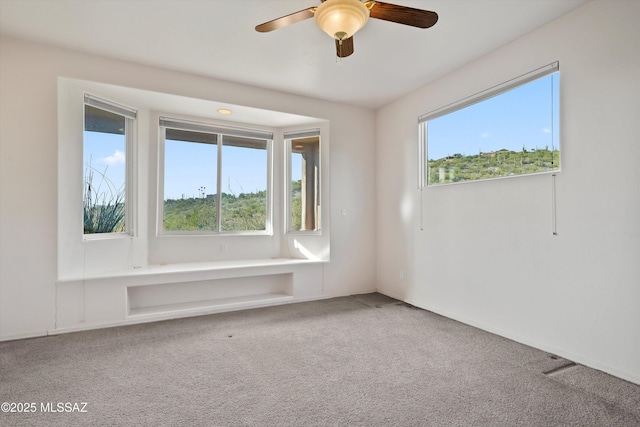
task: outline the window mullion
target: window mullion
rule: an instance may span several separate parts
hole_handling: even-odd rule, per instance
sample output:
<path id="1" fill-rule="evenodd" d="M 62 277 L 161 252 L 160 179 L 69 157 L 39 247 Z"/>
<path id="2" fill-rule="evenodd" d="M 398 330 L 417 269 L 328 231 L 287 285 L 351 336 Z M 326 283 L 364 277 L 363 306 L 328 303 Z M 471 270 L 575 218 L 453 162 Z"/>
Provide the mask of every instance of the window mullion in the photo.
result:
<path id="1" fill-rule="evenodd" d="M 137 220 L 136 216 L 137 208 L 137 182 L 134 165 L 137 165 L 135 137 L 134 120 L 127 117 L 125 120 L 125 139 L 126 143 L 125 168 L 125 232 L 130 235 L 135 237 L 137 234 Z"/>
<path id="2" fill-rule="evenodd" d="M 165 156 L 166 144 L 166 127 L 159 127 L 160 131 L 161 143 L 159 147 L 158 160 L 159 158 L 158 179 L 158 188 L 160 189 L 157 193 L 158 195 L 156 208 L 158 213 L 157 217 L 156 232 L 159 234 L 164 231 L 164 210 L 165 204 L 163 192 L 165 187 L 166 177 L 165 179 L 166 169 L 166 160 Z"/>

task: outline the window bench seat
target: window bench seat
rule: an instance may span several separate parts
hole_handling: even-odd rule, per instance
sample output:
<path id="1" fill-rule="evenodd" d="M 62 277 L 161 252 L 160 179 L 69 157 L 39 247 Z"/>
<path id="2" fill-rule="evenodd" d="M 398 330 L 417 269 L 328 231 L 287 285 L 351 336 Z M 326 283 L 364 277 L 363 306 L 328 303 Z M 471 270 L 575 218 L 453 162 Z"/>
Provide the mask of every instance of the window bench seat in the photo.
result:
<path id="1" fill-rule="evenodd" d="M 60 280 L 56 282 L 57 302 L 56 329 L 50 333 L 167 319 L 273 305 L 322 298 L 323 293 L 322 272 L 324 261 L 286 258 L 242 260 L 154 265 Z"/>
<path id="2" fill-rule="evenodd" d="M 273 258 L 271 259 L 255 259 L 186 263 L 154 264 L 126 270 L 118 270 L 67 279 L 58 280 L 58 283 L 84 281 L 85 283 L 106 281 L 113 282 L 121 280 L 127 281 L 130 285 L 137 286 L 175 282 L 179 278 L 188 281 L 204 280 L 213 278 L 234 277 L 243 277 L 291 271 L 294 266 L 325 263 L 326 261 L 290 258 Z"/>

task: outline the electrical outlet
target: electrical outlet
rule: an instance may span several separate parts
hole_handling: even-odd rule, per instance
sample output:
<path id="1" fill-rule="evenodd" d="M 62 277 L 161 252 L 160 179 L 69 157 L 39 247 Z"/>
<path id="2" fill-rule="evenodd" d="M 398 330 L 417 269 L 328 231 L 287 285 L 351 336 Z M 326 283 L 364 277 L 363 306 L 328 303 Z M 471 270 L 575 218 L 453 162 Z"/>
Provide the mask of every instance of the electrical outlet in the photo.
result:
<path id="1" fill-rule="evenodd" d="M 399 274 L 399 278 L 400 280 L 404 280 L 405 278 L 405 274 L 403 270 L 400 270 Z"/>
<path id="2" fill-rule="evenodd" d="M 228 250 L 228 245 L 226 244 L 222 244 L 220 247 L 221 252 L 224 253 L 226 253 L 230 252 Z"/>

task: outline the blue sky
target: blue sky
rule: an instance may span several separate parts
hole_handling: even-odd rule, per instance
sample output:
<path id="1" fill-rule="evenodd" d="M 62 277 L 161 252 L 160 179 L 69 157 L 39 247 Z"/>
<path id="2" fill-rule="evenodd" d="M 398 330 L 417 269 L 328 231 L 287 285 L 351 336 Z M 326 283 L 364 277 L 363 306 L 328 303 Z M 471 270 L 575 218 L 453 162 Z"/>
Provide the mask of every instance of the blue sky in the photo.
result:
<path id="1" fill-rule="evenodd" d="M 437 159 L 458 153 L 465 155 L 470 155 L 502 149 L 518 151 L 524 146 L 528 149 L 551 147 L 553 140 L 554 147 L 559 148 L 559 136 L 558 73 L 542 78 L 483 102 L 428 122 L 428 159 Z M 167 141 L 165 147 L 165 180 L 164 199 L 199 197 L 204 187 L 204 194 L 216 194 L 217 145 Z M 249 149 L 227 146 L 223 147 L 222 192 L 237 194 L 266 190 L 266 150 Z M 96 171 L 93 186 L 99 186 L 102 172 L 117 191 L 124 184 L 125 170 L 125 136 L 103 133 L 85 132 L 85 165 L 90 163 Z M 301 179 L 301 155 L 294 155 L 292 159 L 292 180 Z M 552 87 L 555 93 L 553 112 L 551 107 Z M 107 185 L 103 182 L 102 189 L 107 190 Z"/>
<path id="2" fill-rule="evenodd" d="M 217 146 L 212 144 L 182 142 L 168 140 L 165 144 L 165 180 L 164 199 L 174 199 L 200 197 L 202 186 L 205 195 L 216 193 L 217 177 L 216 173 L 217 157 Z"/>
<path id="3" fill-rule="evenodd" d="M 180 142 L 167 140 L 165 146 L 165 184 L 164 195 L 165 199 L 200 197 L 202 189 L 207 194 L 216 194 L 217 146 L 212 144 Z M 267 171 L 266 150 L 261 150 L 224 146 L 222 156 L 223 158 L 221 192 L 238 194 L 243 193 L 250 193 L 266 189 Z M 100 185 L 102 173 L 115 189 L 120 189 L 124 183 L 125 173 L 125 147 L 124 136 L 97 132 L 85 132 L 85 146 L 84 159 L 85 165 L 91 164 L 95 171 L 93 186 Z M 102 190 L 106 189 L 107 185 L 103 184 Z"/>
<path id="4" fill-rule="evenodd" d="M 106 192 L 109 199 L 109 193 L 114 194 L 123 189 L 125 174 L 125 139 L 124 135 L 120 135 L 94 132 L 84 132 L 84 157 L 85 171 L 82 172 L 86 175 L 86 168 L 90 165 L 93 170 L 93 175 L 92 186 L 102 192 Z"/>
<path id="5" fill-rule="evenodd" d="M 217 146 L 210 144 L 182 142 L 167 140 L 165 144 L 165 180 L 164 199 L 171 199 L 199 197 L 200 187 L 205 187 L 204 194 L 217 194 L 216 166 L 217 162 Z M 267 150 L 243 148 L 224 145 L 222 151 L 221 192 L 238 195 L 242 193 L 252 193 L 265 190 L 267 181 Z"/>
<path id="6" fill-rule="evenodd" d="M 557 73 L 539 79 L 505 93 L 428 122 L 428 159 L 439 159 L 453 154 L 476 155 L 479 151 L 486 152 L 502 149 L 517 151 L 522 150 L 523 145 L 528 149 L 551 147 L 553 138 L 554 147 L 559 148 L 559 135 L 558 74 Z M 551 108 L 552 86 L 555 93 L 555 105 Z"/>

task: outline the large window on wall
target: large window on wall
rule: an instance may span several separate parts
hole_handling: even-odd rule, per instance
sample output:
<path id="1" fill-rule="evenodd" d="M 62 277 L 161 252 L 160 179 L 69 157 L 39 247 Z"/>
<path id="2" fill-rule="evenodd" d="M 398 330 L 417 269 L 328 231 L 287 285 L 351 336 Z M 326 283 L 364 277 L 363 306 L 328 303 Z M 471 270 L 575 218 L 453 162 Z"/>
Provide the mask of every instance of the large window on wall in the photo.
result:
<path id="1" fill-rule="evenodd" d="M 286 149 L 288 159 L 287 164 L 287 218 L 288 232 L 301 232 L 308 231 L 317 232 L 321 230 L 320 171 L 320 129 L 302 131 L 285 133 Z"/>
<path id="2" fill-rule="evenodd" d="M 560 169 L 559 118 L 559 63 L 554 63 L 419 117 L 420 149 L 420 187 L 556 171 Z"/>
<path id="3" fill-rule="evenodd" d="M 85 235 L 112 233 L 133 233 L 133 223 L 132 204 L 134 187 L 131 160 L 133 149 L 133 127 L 136 116 L 136 111 L 121 105 L 86 94 L 84 100 L 83 166 L 84 179 L 83 190 L 83 222 Z"/>
<path id="4" fill-rule="evenodd" d="M 271 144 L 273 137 L 271 132 L 216 126 L 207 124 L 183 121 L 167 118 L 160 118 L 160 126 L 163 143 L 163 158 L 161 222 L 161 231 L 170 233 L 271 232 L 270 185 Z"/>

